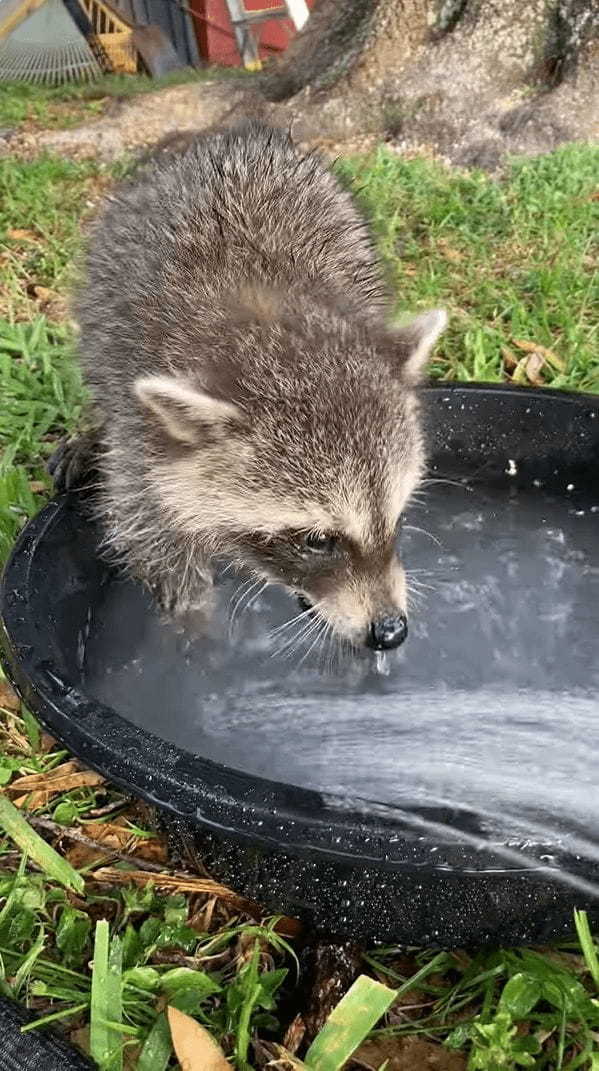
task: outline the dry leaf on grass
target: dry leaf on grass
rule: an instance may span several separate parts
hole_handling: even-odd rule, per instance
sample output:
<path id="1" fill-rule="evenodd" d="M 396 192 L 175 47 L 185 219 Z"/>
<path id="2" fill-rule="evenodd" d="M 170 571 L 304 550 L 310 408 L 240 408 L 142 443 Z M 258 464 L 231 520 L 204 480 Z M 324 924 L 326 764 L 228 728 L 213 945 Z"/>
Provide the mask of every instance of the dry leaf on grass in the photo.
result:
<path id="1" fill-rule="evenodd" d="M 454 263 L 458 263 L 464 260 L 464 254 L 460 251 L 450 246 L 445 239 L 438 239 L 436 244 L 439 251 L 444 258 Z"/>
<path id="2" fill-rule="evenodd" d="M 518 364 L 518 360 L 512 350 L 505 346 L 501 346 L 501 354 L 503 359 L 504 367 L 507 372 L 513 372 Z"/>
<path id="3" fill-rule="evenodd" d="M 77 843 L 66 853 L 69 861 L 77 869 L 106 857 L 106 855 L 115 852 L 135 856 L 150 862 L 165 863 L 168 857 L 166 845 L 163 839 L 156 836 L 149 838 L 141 838 L 132 833 L 130 828 L 122 820 L 113 823 L 87 822 L 83 828 L 84 834 L 97 843 L 98 847 Z"/>
<path id="4" fill-rule="evenodd" d="M 10 711 L 18 711 L 20 708 L 20 700 L 16 693 L 7 681 L 3 680 L 0 680 L 0 707 Z"/>
<path id="5" fill-rule="evenodd" d="M 54 320 L 62 320 L 66 318 L 68 310 L 68 305 L 64 296 L 54 290 L 39 284 L 31 283 L 27 287 L 27 293 L 29 297 L 36 301 L 41 310 L 45 312 L 48 317 Z"/>
<path id="6" fill-rule="evenodd" d="M 565 361 L 556 354 L 550 349 L 539 344 L 528 340 L 517 340 L 513 340 L 515 346 L 524 352 L 534 354 L 538 354 L 550 365 L 559 371 L 564 372 L 566 368 Z"/>
<path id="7" fill-rule="evenodd" d="M 459 1053 L 451 1052 L 439 1045 L 416 1037 L 398 1038 L 381 1037 L 364 1043 L 352 1056 L 352 1061 L 367 1071 L 376 1071 L 386 1062 L 386 1071 L 465 1071 L 467 1065 L 465 1056 Z"/>
<path id="8" fill-rule="evenodd" d="M 542 386 L 544 381 L 540 373 L 546 361 L 540 353 L 534 351 L 526 360 L 525 368 L 528 380 L 535 386 Z"/>
<path id="9" fill-rule="evenodd" d="M 283 1039 L 283 1046 L 292 1056 L 296 1054 L 304 1038 L 306 1030 L 305 1024 L 302 1015 L 297 1014 L 287 1029 Z"/>
<path id="10" fill-rule="evenodd" d="M 31 296 L 35 297 L 42 303 L 46 303 L 57 300 L 61 297 L 56 291 L 42 285 L 36 284 L 31 284 Z"/>
<path id="11" fill-rule="evenodd" d="M 93 880 L 104 884 L 121 885 L 132 883 L 143 887 L 152 884 L 157 888 L 174 892 L 207 894 L 227 902 L 228 906 L 256 918 L 261 918 L 261 912 L 256 904 L 238 895 L 226 887 L 211 879 L 196 877 L 192 875 L 117 869 L 109 867 L 104 867 L 93 872 Z"/>
<path id="12" fill-rule="evenodd" d="M 29 809 L 36 809 L 47 804 L 54 795 L 73 790 L 75 788 L 95 786 L 103 784 L 105 779 L 99 774 L 88 770 L 81 770 L 78 763 L 70 761 L 62 764 L 48 773 L 28 775 L 18 778 L 6 787 L 8 792 L 17 794 L 13 801 L 16 807 L 22 807 L 27 805 Z"/>
<path id="13" fill-rule="evenodd" d="M 181 1066 L 182 1071 L 233 1071 L 232 1066 L 225 1057 L 222 1051 L 206 1029 L 189 1016 L 170 1005 L 167 1009 L 167 1015 L 173 1044 L 177 1058 Z"/>
<path id="14" fill-rule="evenodd" d="M 38 241 L 39 239 L 38 235 L 33 231 L 19 228 L 15 228 L 7 230 L 7 237 L 12 240 L 17 241 Z"/>
<path id="15" fill-rule="evenodd" d="M 525 385 L 529 383 L 534 386 L 541 387 L 546 384 L 540 373 L 546 362 L 540 353 L 535 352 L 527 356 L 521 358 L 517 363 L 512 375 L 512 382 Z"/>

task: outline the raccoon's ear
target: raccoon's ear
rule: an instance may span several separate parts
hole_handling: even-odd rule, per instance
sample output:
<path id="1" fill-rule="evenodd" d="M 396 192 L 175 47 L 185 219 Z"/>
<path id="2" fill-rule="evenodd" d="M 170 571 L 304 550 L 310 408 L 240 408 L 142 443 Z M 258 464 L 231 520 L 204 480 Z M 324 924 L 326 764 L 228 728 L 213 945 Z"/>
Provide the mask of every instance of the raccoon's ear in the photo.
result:
<path id="1" fill-rule="evenodd" d="M 230 425 L 241 421 L 242 413 L 235 405 L 198 390 L 173 377 L 163 376 L 139 377 L 134 384 L 135 394 L 145 408 L 151 411 L 158 419 L 170 437 L 181 443 L 192 445 L 201 441 L 203 433 L 210 429 L 211 433 L 223 434 Z"/>
<path id="2" fill-rule="evenodd" d="M 424 377 L 424 371 L 434 344 L 447 325 L 447 315 L 444 309 L 434 309 L 418 316 L 407 325 L 397 328 L 393 332 L 395 341 L 399 346 L 399 354 L 401 362 L 400 371 L 402 380 L 410 385 L 417 385 Z"/>

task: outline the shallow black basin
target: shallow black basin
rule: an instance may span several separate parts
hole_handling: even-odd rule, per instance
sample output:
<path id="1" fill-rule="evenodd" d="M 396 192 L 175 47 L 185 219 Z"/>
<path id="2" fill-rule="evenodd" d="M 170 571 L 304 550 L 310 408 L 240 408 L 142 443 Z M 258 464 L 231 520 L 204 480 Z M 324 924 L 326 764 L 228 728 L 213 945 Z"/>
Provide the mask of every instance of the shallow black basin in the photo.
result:
<path id="1" fill-rule="evenodd" d="M 0 595 L 5 667 L 31 709 L 70 750 L 118 784 L 158 805 L 195 838 L 213 873 L 273 911 L 297 914 L 327 932 L 419 945 L 536 942 L 570 931 L 573 906 L 586 907 L 599 918 L 599 800 L 595 760 L 599 746 L 599 398 L 550 391 L 446 385 L 425 390 L 425 410 L 433 462 L 423 498 L 412 508 L 400 538 L 402 556 L 414 579 L 415 599 L 408 643 L 382 667 L 365 656 L 349 659 L 283 625 L 297 610 L 282 592 L 248 589 L 228 604 L 238 582 L 223 576 L 221 608 L 208 636 L 190 619 L 183 628 L 162 624 L 144 591 L 113 574 L 95 554 L 97 535 L 76 495 L 53 501 L 26 527 L 5 572 Z"/>

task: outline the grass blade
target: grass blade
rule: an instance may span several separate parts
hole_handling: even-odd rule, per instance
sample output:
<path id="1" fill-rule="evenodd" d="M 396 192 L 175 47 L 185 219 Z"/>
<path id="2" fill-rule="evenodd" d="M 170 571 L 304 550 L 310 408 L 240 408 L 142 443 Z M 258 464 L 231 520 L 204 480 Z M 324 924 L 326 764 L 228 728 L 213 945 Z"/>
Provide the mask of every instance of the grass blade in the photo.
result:
<path id="1" fill-rule="evenodd" d="M 22 1026 L 20 1032 L 23 1034 L 68 1017 L 77 1015 L 88 1008 L 88 1003 L 84 1002 L 67 1008 L 34 1020 Z"/>
<path id="2" fill-rule="evenodd" d="M 43 925 L 41 925 L 36 939 L 31 948 L 21 963 L 14 977 L 13 987 L 15 995 L 18 995 L 24 983 L 26 983 L 34 966 L 44 949 L 45 943 L 45 931 Z"/>
<path id="3" fill-rule="evenodd" d="M 363 1041 L 396 998 L 397 992 L 362 974 L 355 982 L 333 1011 L 322 1029 L 310 1047 L 304 1059 L 305 1065 L 318 1071 L 339 1071 Z"/>
<path id="4" fill-rule="evenodd" d="M 26 820 L 5 796 L 0 796 L 0 827 L 18 846 L 31 859 L 43 870 L 48 877 L 54 879 L 64 886 L 79 893 L 84 893 L 84 882 L 82 876 L 32 829 Z"/>
<path id="5" fill-rule="evenodd" d="M 596 947 L 591 932 L 586 911 L 574 909 L 574 919 L 579 941 L 581 946 L 586 965 L 593 979 L 595 986 L 599 991 L 599 960 Z"/>
<path id="6" fill-rule="evenodd" d="M 121 1025 L 122 1015 L 122 951 L 120 939 L 115 937 L 109 942 L 109 923 L 101 919 L 96 926 L 91 993 L 90 1040 L 90 1053 L 102 1071 L 121 1071 L 123 1063 L 122 1040 L 120 1033 L 110 1023 Z"/>
<path id="7" fill-rule="evenodd" d="M 140 1054 L 137 1066 L 137 1071 L 166 1071 L 173 1050 L 170 1031 L 165 1015 L 161 1014 L 156 1019 L 147 1037 Z"/>

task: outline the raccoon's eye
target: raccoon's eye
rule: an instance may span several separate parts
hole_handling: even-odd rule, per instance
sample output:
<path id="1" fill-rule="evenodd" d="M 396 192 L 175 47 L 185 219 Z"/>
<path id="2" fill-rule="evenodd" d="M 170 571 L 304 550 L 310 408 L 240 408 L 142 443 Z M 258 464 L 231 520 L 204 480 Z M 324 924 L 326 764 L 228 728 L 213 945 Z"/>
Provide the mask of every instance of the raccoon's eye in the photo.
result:
<path id="1" fill-rule="evenodd" d="M 326 555 L 334 553 L 338 545 L 338 537 L 331 535 L 321 535 L 310 533 L 303 537 L 302 544 L 303 549 L 309 552 Z"/>

